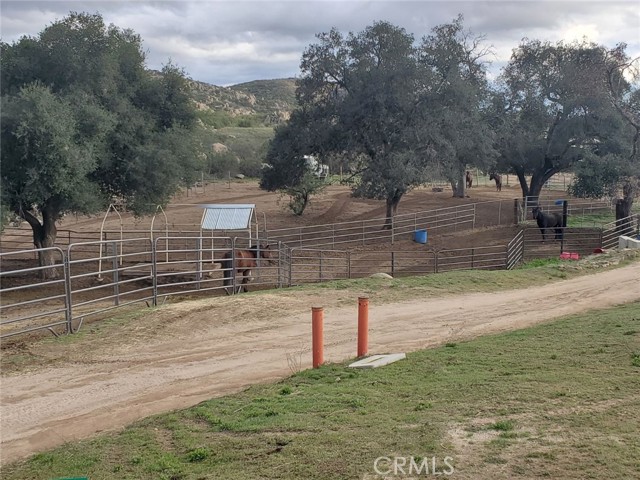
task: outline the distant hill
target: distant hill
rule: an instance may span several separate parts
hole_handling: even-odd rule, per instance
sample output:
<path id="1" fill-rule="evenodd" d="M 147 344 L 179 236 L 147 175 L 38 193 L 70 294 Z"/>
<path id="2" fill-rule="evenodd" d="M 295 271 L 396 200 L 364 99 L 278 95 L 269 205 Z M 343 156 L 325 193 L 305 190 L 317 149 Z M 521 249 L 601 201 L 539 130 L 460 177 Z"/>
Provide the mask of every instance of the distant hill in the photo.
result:
<path id="1" fill-rule="evenodd" d="M 223 87 L 212 85 L 202 82 L 190 80 L 193 97 L 199 111 L 199 116 L 204 123 L 217 128 L 229 126 L 245 126 L 276 125 L 288 119 L 296 104 L 295 99 L 295 78 L 286 79 L 258 80 L 227 87 Z"/>

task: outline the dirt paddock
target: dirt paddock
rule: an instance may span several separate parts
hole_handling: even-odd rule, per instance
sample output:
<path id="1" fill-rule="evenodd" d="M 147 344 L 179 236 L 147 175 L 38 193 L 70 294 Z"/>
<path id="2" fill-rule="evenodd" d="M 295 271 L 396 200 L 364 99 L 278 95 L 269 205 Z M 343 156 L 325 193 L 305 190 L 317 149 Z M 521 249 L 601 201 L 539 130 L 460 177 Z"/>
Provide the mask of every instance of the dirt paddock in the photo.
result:
<path id="1" fill-rule="evenodd" d="M 236 391 L 252 383 L 276 379 L 291 373 L 291 358 L 297 358 L 300 369 L 309 365 L 308 306 L 322 304 L 326 309 L 326 360 L 339 361 L 352 356 L 355 343 L 352 308 L 342 307 L 354 292 L 297 292 L 282 290 L 257 296 L 216 297 L 172 304 L 110 327 L 107 332 L 85 325 L 84 335 L 73 342 L 43 342 L 20 338 L 12 342 L 6 353 L 19 362 L 21 357 L 29 367 L 3 371 L 0 412 L 2 419 L 2 464 L 104 430 L 116 429 L 150 414 L 186 407 L 211 397 Z M 371 305 L 371 352 L 409 351 L 462 338 L 527 326 L 563 315 L 640 299 L 637 283 L 640 265 L 636 265 L 543 287 L 492 294 L 450 295 L 391 305 Z M 204 193 L 177 198 L 166 210 L 171 230 L 198 227 L 202 211 L 196 203 L 255 203 L 259 221 L 269 229 L 382 217 L 385 211 L 384 202 L 351 198 L 347 187 L 334 185 L 314 200 L 301 218 L 288 213 L 278 195 L 261 191 L 254 181 L 209 185 Z M 429 239 L 435 245 L 452 248 L 481 244 L 504 244 L 516 230 L 508 225 L 514 198 L 520 195 L 519 189 L 471 188 L 468 199 L 454 199 L 448 191 L 432 192 L 430 188 L 415 189 L 402 200 L 398 214 L 409 213 L 469 203 L 501 200 L 506 225 L 452 233 Z M 78 234 L 96 232 L 103 219 L 66 217 L 58 228 Z M 551 308 L 536 313 L 522 312 L 519 305 L 544 295 L 558 298 Z M 494 220 L 497 202 L 478 209 L 477 225 Z M 3 245 L 25 242 L 25 226 L 2 237 Z M 124 213 L 125 228 L 149 229 L 150 219 L 136 219 Z M 393 248 L 421 249 L 426 247 L 402 237 Z M 461 316 L 454 305 L 473 305 L 473 316 Z M 120 223 L 112 214 L 105 225 L 115 231 Z M 380 244 L 363 247 L 374 252 L 389 247 Z"/>

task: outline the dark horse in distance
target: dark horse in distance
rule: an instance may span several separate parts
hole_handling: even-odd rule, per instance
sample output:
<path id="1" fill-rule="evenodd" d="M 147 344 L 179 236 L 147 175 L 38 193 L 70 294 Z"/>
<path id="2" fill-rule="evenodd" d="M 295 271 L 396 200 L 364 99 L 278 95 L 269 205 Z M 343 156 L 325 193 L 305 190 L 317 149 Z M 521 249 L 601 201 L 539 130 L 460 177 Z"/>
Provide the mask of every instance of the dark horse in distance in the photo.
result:
<path id="1" fill-rule="evenodd" d="M 489 177 L 489 181 L 494 180 L 496 184 L 496 189 L 499 193 L 500 192 L 502 188 L 502 184 L 501 177 L 500 175 L 495 173 L 491 173 Z"/>
<path id="2" fill-rule="evenodd" d="M 247 249 L 238 249 L 226 252 L 221 262 L 221 267 L 223 270 L 225 291 L 230 295 L 229 288 L 233 283 L 235 274 L 242 274 L 242 280 L 235 293 L 240 293 L 241 291 L 248 292 L 247 285 L 251 279 L 251 269 L 257 267 L 259 259 L 264 259 L 273 264 L 273 256 L 274 252 L 270 249 L 270 245 L 261 246 L 253 245 Z"/>
<path id="3" fill-rule="evenodd" d="M 545 214 L 540 207 L 533 207 L 532 211 L 533 217 L 537 222 L 537 224 L 540 229 L 542 235 L 543 241 L 546 239 L 545 233 L 547 229 L 553 228 L 555 231 L 555 239 L 558 240 L 563 238 L 563 214 L 556 212 Z"/>
<path id="4" fill-rule="evenodd" d="M 466 171 L 466 184 L 467 188 L 471 188 L 472 187 L 473 179 L 472 173 L 470 171 Z"/>

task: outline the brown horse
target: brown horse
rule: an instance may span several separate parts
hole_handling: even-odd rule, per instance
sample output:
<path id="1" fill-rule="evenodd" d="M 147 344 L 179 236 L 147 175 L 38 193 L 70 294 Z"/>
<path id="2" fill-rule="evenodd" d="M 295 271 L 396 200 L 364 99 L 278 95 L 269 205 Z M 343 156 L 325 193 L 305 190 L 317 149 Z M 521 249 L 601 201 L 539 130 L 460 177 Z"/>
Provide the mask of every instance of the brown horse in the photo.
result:
<path id="1" fill-rule="evenodd" d="M 226 293 L 230 294 L 228 287 L 232 285 L 235 274 L 242 274 L 242 280 L 235 293 L 240 293 L 241 291 L 248 292 L 247 284 L 251 279 L 251 269 L 257 267 L 259 259 L 265 259 L 269 264 L 273 264 L 274 251 L 270 249 L 270 245 L 261 246 L 253 245 L 247 249 L 237 249 L 225 253 L 222 261 L 220 261 L 224 276 L 224 284 Z"/>
<path id="2" fill-rule="evenodd" d="M 496 189 L 499 193 L 501 191 L 502 185 L 501 177 L 500 175 L 495 173 L 491 173 L 489 177 L 489 180 L 495 180 L 496 185 Z"/>
<path id="3" fill-rule="evenodd" d="M 466 171 L 466 184 L 467 188 L 471 188 L 472 187 L 473 179 L 472 173 L 470 171 Z"/>

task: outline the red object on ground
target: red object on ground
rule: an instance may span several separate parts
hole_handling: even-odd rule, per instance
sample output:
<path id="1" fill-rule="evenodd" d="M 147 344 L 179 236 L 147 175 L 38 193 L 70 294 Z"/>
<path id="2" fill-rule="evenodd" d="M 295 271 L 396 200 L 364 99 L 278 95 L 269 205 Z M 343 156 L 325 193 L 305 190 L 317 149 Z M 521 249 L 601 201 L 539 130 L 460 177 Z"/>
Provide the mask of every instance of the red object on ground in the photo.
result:
<path id="1" fill-rule="evenodd" d="M 606 253 L 606 250 L 602 248 L 598 248 L 594 249 L 593 253 L 595 254 L 599 254 Z"/>
<path id="2" fill-rule="evenodd" d="M 560 259 L 566 259 L 575 260 L 579 260 L 579 255 L 578 253 L 570 252 L 562 252 L 560 255 Z"/>

